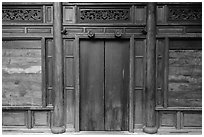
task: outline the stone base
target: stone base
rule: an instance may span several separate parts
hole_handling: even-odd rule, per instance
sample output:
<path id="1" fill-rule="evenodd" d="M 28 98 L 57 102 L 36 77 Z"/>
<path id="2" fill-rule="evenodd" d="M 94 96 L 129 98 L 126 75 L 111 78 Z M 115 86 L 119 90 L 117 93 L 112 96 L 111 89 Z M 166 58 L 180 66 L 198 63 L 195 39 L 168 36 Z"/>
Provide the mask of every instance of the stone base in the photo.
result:
<path id="1" fill-rule="evenodd" d="M 64 126 L 60 127 L 53 126 L 51 129 L 51 132 L 55 134 L 60 134 L 65 132 L 66 130 Z"/>
<path id="2" fill-rule="evenodd" d="M 144 127 L 143 130 L 143 132 L 150 134 L 154 134 L 157 133 L 158 130 L 157 127 Z"/>

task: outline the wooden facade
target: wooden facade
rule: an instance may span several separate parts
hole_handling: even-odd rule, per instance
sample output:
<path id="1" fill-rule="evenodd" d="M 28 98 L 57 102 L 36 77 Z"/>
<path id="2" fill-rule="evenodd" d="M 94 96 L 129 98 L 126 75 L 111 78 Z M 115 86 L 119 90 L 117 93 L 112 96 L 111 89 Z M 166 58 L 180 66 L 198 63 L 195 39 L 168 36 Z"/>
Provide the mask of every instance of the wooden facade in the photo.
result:
<path id="1" fill-rule="evenodd" d="M 13 131 L 17 130 L 31 132 L 35 130 L 50 130 L 54 133 L 60 133 L 72 131 L 123 131 L 136 132 L 142 129 L 147 133 L 154 133 L 166 130 L 173 132 L 189 132 L 193 130 L 201 131 L 202 127 L 202 3 L 87 3 L 76 3 L 72 2 L 54 3 L 2 3 L 2 119 L 3 131 Z"/>

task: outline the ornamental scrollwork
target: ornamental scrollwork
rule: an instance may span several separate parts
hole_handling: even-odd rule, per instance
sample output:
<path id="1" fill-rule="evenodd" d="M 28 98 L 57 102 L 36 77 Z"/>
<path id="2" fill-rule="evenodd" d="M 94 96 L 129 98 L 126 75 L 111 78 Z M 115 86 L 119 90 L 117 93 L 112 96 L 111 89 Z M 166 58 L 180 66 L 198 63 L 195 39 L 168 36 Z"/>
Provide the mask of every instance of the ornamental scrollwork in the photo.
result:
<path id="1" fill-rule="evenodd" d="M 19 21 L 26 21 L 31 22 L 29 21 L 41 22 L 43 18 L 42 15 L 42 9 L 40 8 L 35 8 L 37 9 L 30 8 L 22 9 L 18 8 L 20 9 L 2 9 L 2 20 L 5 21 L 12 21 L 16 22 Z"/>
<path id="2" fill-rule="evenodd" d="M 168 14 L 168 20 L 171 21 L 201 21 L 202 19 L 202 9 L 200 7 L 194 8 L 196 7 L 169 7 Z"/>
<path id="3" fill-rule="evenodd" d="M 80 13 L 80 22 L 90 22 L 88 23 L 95 22 L 104 22 L 113 21 L 126 22 L 130 20 L 130 10 L 128 9 L 90 9 L 92 10 L 88 9 L 84 9 L 82 10 L 81 8 Z"/>

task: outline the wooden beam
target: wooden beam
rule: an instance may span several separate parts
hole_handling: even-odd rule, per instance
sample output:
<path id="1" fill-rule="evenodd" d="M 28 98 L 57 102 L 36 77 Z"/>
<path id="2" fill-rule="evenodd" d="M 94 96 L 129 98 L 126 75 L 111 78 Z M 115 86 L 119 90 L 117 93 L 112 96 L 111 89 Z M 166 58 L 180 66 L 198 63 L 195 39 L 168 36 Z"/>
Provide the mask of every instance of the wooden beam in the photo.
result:
<path id="1" fill-rule="evenodd" d="M 64 120 L 63 103 L 63 68 L 62 43 L 61 26 L 62 28 L 62 6 L 60 2 L 54 2 L 53 7 L 54 5 L 54 26 L 53 24 L 54 32 L 53 36 L 54 38 L 54 56 L 53 77 L 53 83 L 54 101 L 53 122 L 53 126 L 51 128 L 52 133 L 58 134 L 61 133 L 65 132 Z"/>
<path id="2" fill-rule="evenodd" d="M 146 96 L 145 100 L 146 104 L 145 106 L 146 118 L 146 124 L 144 128 L 143 129 L 144 132 L 148 133 L 153 134 L 157 132 L 156 121 L 155 102 L 156 80 L 156 3 L 151 2 L 147 4 L 148 9 L 147 16 L 147 71 L 146 90 Z"/>

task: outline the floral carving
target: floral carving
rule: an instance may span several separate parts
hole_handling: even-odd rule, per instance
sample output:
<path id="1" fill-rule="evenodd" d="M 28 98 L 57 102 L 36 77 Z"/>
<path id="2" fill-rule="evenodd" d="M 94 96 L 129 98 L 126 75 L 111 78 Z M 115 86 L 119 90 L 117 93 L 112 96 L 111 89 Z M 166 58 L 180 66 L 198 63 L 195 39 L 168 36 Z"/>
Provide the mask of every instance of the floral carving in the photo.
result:
<path id="1" fill-rule="evenodd" d="M 84 10 L 80 10 L 80 22 L 98 22 L 113 21 L 126 22 L 130 20 L 130 13 L 129 9 L 90 9 L 92 10 L 88 9 L 82 9 Z"/>
<path id="2" fill-rule="evenodd" d="M 34 9 L 33 8 L 29 9 L 2 9 L 2 20 L 5 21 L 34 21 L 41 22 L 42 20 L 42 9 L 38 8 Z"/>
<path id="3" fill-rule="evenodd" d="M 171 21 L 201 21 L 202 19 L 202 9 L 199 7 L 194 8 L 196 7 L 169 7 L 169 13 L 168 20 Z"/>

